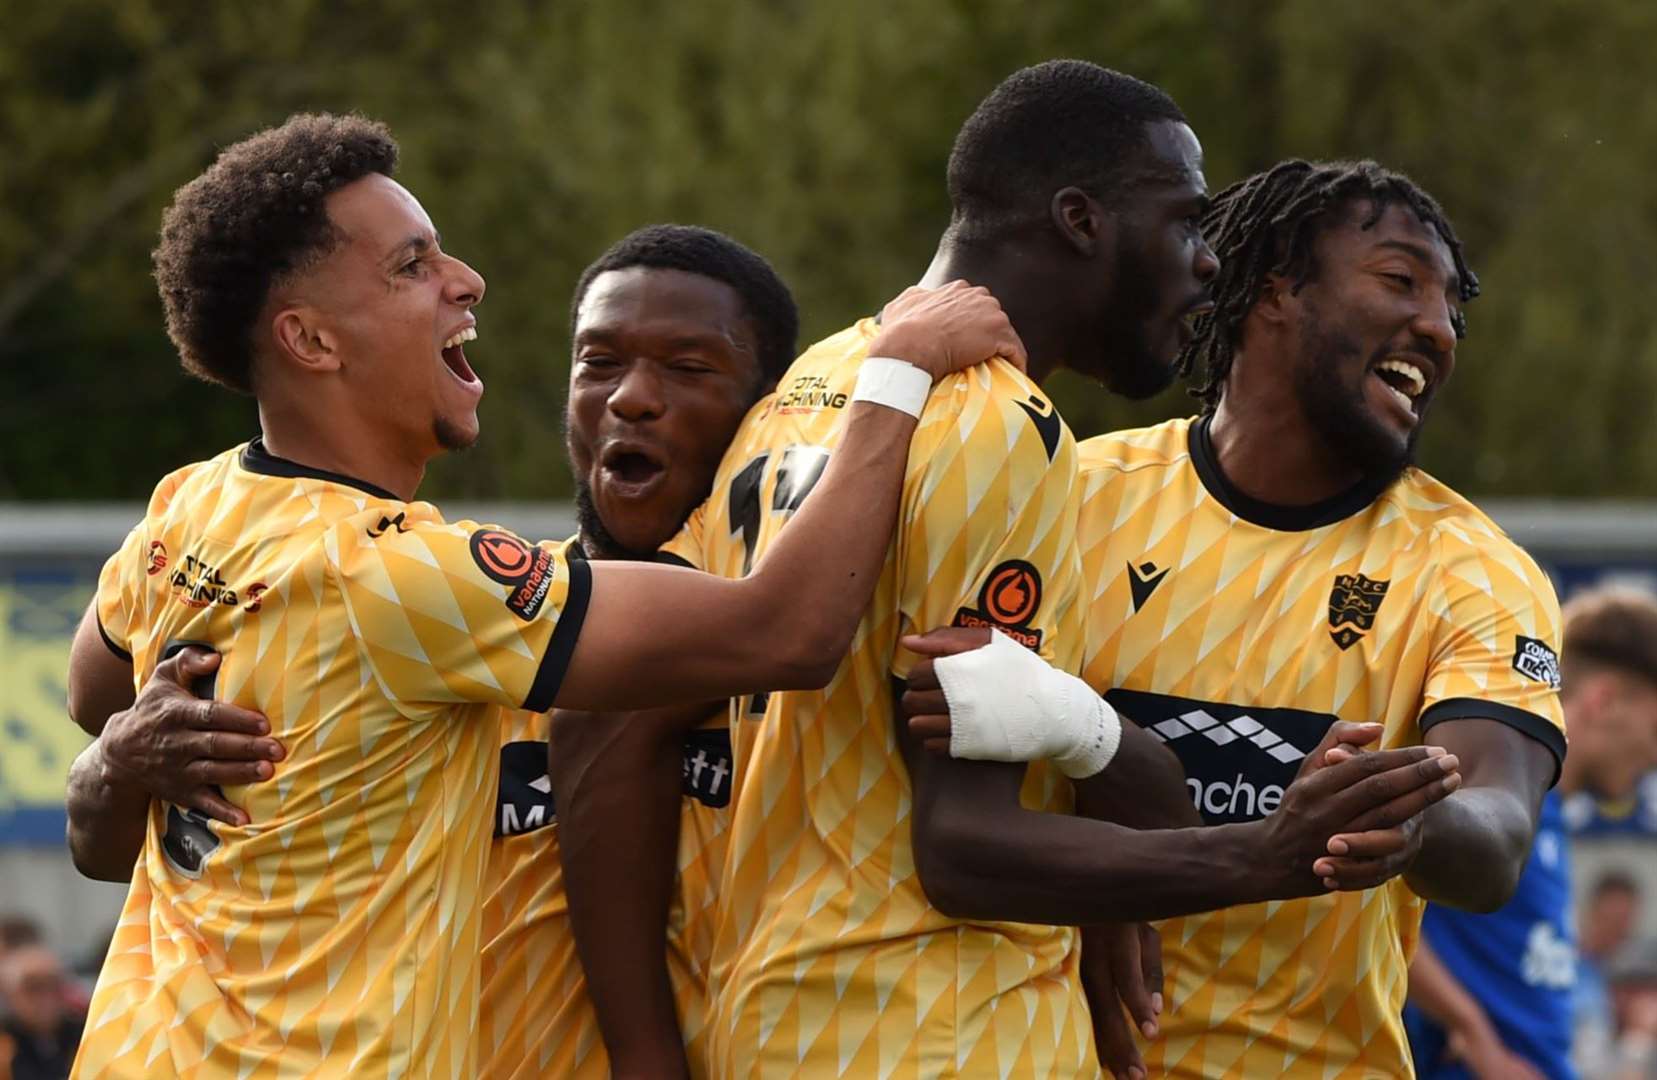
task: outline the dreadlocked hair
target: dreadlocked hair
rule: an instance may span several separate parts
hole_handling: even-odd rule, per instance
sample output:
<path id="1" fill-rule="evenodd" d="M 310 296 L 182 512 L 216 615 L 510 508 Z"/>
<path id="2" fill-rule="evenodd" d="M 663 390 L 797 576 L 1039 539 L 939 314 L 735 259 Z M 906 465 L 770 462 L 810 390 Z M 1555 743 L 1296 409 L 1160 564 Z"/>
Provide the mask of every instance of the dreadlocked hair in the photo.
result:
<path id="1" fill-rule="evenodd" d="M 1438 203 L 1405 175 L 1387 169 L 1372 161 L 1311 162 L 1290 159 L 1232 185 L 1215 196 L 1202 221 L 1202 231 L 1221 264 L 1213 285 L 1214 311 L 1196 319 L 1194 339 L 1180 352 L 1176 370 L 1191 382 L 1190 391 L 1210 412 L 1217 406 L 1247 314 L 1253 307 L 1269 274 L 1280 274 L 1292 281 L 1295 292 L 1317 276 L 1314 240 L 1348 202 L 1367 199 L 1371 207 L 1360 228 L 1373 228 L 1390 205 L 1404 205 L 1424 224 L 1434 228 L 1449 249 L 1460 284 L 1459 299 L 1465 303 L 1479 295 L 1478 279 L 1465 262 L 1462 245 Z M 1466 336 L 1465 315 L 1457 310 L 1452 323 L 1458 339 Z"/>

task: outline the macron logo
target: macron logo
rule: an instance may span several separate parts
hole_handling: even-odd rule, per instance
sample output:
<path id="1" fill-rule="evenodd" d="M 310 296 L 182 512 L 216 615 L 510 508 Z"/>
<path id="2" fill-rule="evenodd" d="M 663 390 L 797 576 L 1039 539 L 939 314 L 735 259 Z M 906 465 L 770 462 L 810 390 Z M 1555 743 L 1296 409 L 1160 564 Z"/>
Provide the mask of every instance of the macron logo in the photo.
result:
<path id="1" fill-rule="evenodd" d="M 1224 746 L 1240 739 L 1247 740 L 1279 762 L 1285 764 L 1291 764 L 1305 757 L 1305 753 L 1247 714 L 1243 714 L 1226 721 L 1221 721 L 1202 709 L 1197 709 L 1150 726 L 1148 730 L 1163 742 L 1171 742 L 1194 735 L 1200 734 L 1218 746 Z"/>

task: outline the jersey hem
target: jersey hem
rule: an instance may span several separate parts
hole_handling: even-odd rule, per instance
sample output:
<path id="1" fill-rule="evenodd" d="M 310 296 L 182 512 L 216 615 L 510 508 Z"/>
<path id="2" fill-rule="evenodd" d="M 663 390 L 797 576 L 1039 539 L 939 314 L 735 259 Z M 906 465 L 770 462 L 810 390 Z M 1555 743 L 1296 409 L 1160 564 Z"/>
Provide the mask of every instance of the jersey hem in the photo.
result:
<path id="1" fill-rule="evenodd" d="M 1508 705 L 1469 697 L 1459 697 L 1440 700 L 1423 712 L 1418 722 L 1423 733 L 1440 722 L 1458 719 L 1490 719 L 1512 727 L 1540 742 L 1551 752 L 1555 760 L 1555 773 L 1549 784 L 1550 789 L 1557 783 L 1566 751 L 1566 741 L 1563 732 L 1551 722 L 1537 714 Z"/>
<path id="2" fill-rule="evenodd" d="M 100 637 L 111 652 L 119 658 L 130 663 L 133 659 L 132 654 L 127 650 L 121 647 L 107 632 L 99 618 L 95 618 Z"/>
<path id="3" fill-rule="evenodd" d="M 586 560 L 567 560 L 566 564 L 570 573 L 570 582 L 564 606 L 559 614 L 558 622 L 522 708 L 534 712 L 544 712 L 552 707 L 572 657 L 587 610 L 591 588 L 591 569 Z"/>

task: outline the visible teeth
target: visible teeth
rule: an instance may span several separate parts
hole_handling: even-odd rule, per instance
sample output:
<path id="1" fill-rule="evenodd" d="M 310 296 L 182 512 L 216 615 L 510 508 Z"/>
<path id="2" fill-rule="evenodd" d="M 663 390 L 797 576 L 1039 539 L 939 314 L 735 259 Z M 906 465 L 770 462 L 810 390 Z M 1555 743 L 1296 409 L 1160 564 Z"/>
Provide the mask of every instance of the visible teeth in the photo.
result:
<path id="1" fill-rule="evenodd" d="M 1413 411 L 1413 404 L 1411 398 L 1403 392 L 1392 386 L 1386 385 L 1387 391 L 1395 397 L 1401 404 L 1406 411 Z"/>
<path id="2" fill-rule="evenodd" d="M 476 339 L 478 335 L 474 325 L 458 332 L 444 343 L 442 347 L 448 349 Z"/>
<path id="3" fill-rule="evenodd" d="M 1388 358 L 1377 365 L 1377 370 L 1393 372 L 1402 376 L 1410 382 L 1407 398 L 1412 398 L 1420 395 L 1426 389 L 1426 378 L 1418 367 L 1406 361 Z"/>

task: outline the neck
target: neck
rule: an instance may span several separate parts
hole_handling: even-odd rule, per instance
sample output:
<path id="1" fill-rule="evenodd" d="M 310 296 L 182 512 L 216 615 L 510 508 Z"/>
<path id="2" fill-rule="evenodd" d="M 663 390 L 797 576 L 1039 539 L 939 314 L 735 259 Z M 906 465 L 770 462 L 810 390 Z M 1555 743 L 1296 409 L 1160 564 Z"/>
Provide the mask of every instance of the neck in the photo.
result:
<path id="1" fill-rule="evenodd" d="M 331 410 L 306 409 L 274 396 L 259 397 L 260 424 L 266 449 L 273 455 L 310 467 L 362 480 L 393 493 L 405 501 L 413 500 L 424 475 L 425 459 L 414 460 L 384 440 L 375 440 L 367 424 L 340 423 L 338 415 Z"/>
<path id="2" fill-rule="evenodd" d="M 1063 326 L 1068 325 L 1053 301 L 1057 290 L 1046 288 L 1036 252 L 1026 243 L 1015 239 L 985 246 L 960 244 L 946 235 L 941 241 L 934 258 L 918 285 L 934 289 L 956 279 L 985 287 L 997 298 L 1023 343 L 1029 358 L 1027 375 L 1039 385 L 1058 367 L 1064 366 Z"/>
<path id="3" fill-rule="evenodd" d="M 1344 492 L 1363 479 L 1362 472 L 1341 459 L 1306 421 L 1293 389 L 1283 379 L 1251 380 L 1243 376 L 1253 368 L 1239 351 L 1209 429 L 1217 461 L 1228 482 L 1248 496 L 1276 506 L 1300 506 L 1314 504 Z"/>

